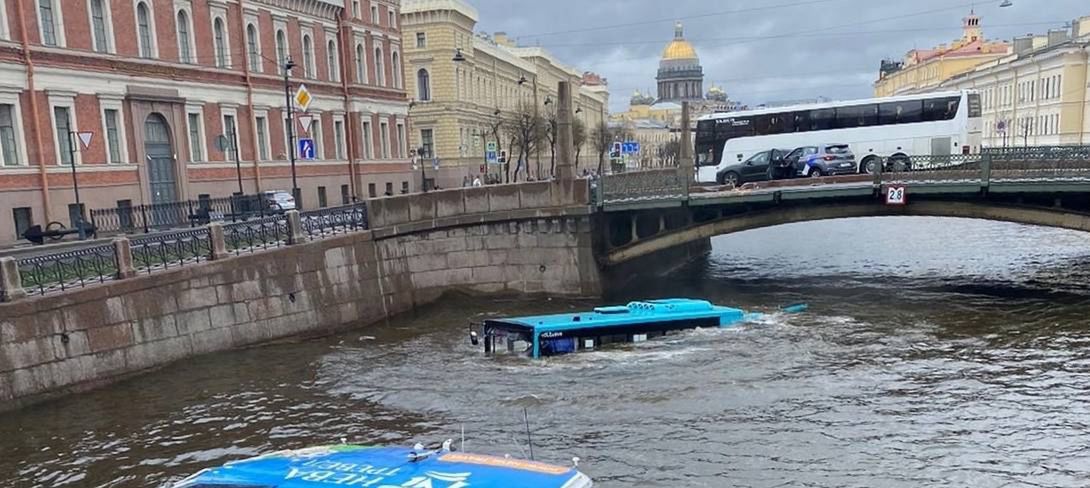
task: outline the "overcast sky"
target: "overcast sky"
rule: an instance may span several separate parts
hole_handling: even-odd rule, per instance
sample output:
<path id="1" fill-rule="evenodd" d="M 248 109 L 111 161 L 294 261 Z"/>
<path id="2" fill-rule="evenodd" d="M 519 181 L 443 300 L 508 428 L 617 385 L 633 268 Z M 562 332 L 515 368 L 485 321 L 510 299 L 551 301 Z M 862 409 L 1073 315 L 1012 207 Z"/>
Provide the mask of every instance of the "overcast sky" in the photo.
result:
<path id="1" fill-rule="evenodd" d="M 562 61 L 581 70 L 596 71 L 609 79 L 612 111 L 624 110 L 633 90 L 654 90 L 658 59 L 666 43 L 672 38 L 674 19 L 683 20 L 686 38 L 694 44 L 705 71 L 705 90 L 714 83 L 722 86 L 732 98 L 750 105 L 823 96 L 842 99 L 870 96 L 881 58 L 900 58 L 912 47 L 928 48 L 960 38 L 961 19 L 974 6 L 988 39 L 1001 39 L 1061 27 L 1064 22 L 1090 13 L 1090 3 L 1085 0 L 1013 0 L 1014 6 L 1000 9 L 1001 0 L 978 1 L 960 0 L 645 0 L 469 0 L 481 13 L 477 31 L 504 31 L 524 45 L 538 45 L 548 48 Z"/>

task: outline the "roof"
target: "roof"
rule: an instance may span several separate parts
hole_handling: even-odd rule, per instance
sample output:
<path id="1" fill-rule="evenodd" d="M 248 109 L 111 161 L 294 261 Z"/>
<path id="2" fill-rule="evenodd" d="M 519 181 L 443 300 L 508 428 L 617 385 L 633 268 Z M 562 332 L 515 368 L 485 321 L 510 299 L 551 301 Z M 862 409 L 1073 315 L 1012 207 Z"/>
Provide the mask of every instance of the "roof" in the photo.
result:
<path id="1" fill-rule="evenodd" d="M 917 94 L 878 98 L 847 100 L 786 106 L 782 106 L 751 110 L 747 110 L 732 112 L 724 112 L 706 115 L 697 118 L 697 120 L 706 120 L 779 113 L 801 110 L 807 110 L 874 103 L 896 102 L 950 96 L 960 96 L 964 91 L 944 91 L 942 92 L 929 92 Z"/>
<path id="2" fill-rule="evenodd" d="M 478 12 L 472 5 L 462 0 L 403 0 L 401 3 L 401 13 L 404 14 L 440 10 L 449 10 L 457 12 L 472 20 L 473 22 L 477 22 L 479 17 Z"/>
<path id="3" fill-rule="evenodd" d="M 698 59 L 696 52 L 691 43 L 684 39 L 683 32 L 683 28 L 680 21 L 675 24 L 675 38 L 667 44 L 663 51 L 662 57 L 662 61 L 675 60 L 694 60 Z"/>
<path id="4" fill-rule="evenodd" d="M 314 488 L 336 486 L 470 486 L 477 488 L 507 488 L 514 486 L 529 488 L 574 488 L 588 486 L 591 480 L 575 469 L 532 461 L 457 452 L 439 453 L 415 462 L 408 460 L 412 449 L 402 448 L 336 445 L 274 453 L 203 471 L 177 484 L 174 488 L 214 488 L 220 486 L 266 488 Z"/>
<path id="5" fill-rule="evenodd" d="M 639 324 L 644 323 L 697 318 L 726 316 L 740 321 L 746 313 L 739 309 L 715 305 L 703 300 L 676 298 L 631 302 L 627 306 L 599 307 L 590 312 L 570 313 L 498 319 L 499 322 L 531 328 L 538 332 L 543 332 Z"/>

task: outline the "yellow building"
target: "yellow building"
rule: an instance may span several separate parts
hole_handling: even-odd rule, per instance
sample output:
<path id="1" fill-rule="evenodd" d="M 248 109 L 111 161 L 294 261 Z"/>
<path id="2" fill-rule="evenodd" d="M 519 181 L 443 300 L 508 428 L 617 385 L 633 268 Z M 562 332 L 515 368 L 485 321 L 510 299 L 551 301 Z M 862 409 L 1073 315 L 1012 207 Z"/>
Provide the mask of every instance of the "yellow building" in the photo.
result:
<path id="1" fill-rule="evenodd" d="M 978 65 L 1009 55 L 1011 47 L 1004 41 L 986 41 L 981 28 L 979 16 L 972 14 L 963 19 L 963 36 L 948 46 L 944 44 L 931 49 L 915 49 L 908 52 L 902 62 L 883 60 L 881 64 L 879 78 L 874 84 L 875 97 L 881 97 L 916 93 L 930 91 L 952 77 L 967 72 Z"/>
<path id="2" fill-rule="evenodd" d="M 597 166 L 597 158 L 589 143 L 589 132 L 603 122 L 608 104 L 608 90 L 604 80 L 591 73 L 583 73 L 561 63 L 546 50 L 536 47 L 520 47 L 503 33 L 489 36 L 473 32 L 479 17 L 476 9 L 463 0 L 404 0 L 401 11 L 406 87 L 410 100 L 411 145 L 424 150 L 425 175 L 442 187 L 460 186 L 464 178 L 480 175 L 486 162 L 485 155 L 488 142 L 497 142 L 492 130 L 497 120 L 508 120 L 522 108 L 531 108 L 544 117 L 555 109 L 558 81 L 569 81 L 573 87 L 573 110 L 588 132 L 588 141 L 582 148 L 577 170 Z M 530 167 L 536 171 L 539 160 L 547 172 L 549 165 L 549 152 L 547 147 L 530 157 Z M 508 139 L 501 134 L 498 149 L 509 152 Z M 498 166 L 485 167 L 485 173 L 498 173 Z M 437 160 L 439 170 L 433 169 Z"/>
<path id="3" fill-rule="evenodd" d="M 1015 38 L 1012 54 L 979 66 L 942 84 L 936 90 L 971 89 L 981 93 L 984 146 L 1026 146 L 1068 144 L 1073 145 L 1090 144 L 1090 93 L 1087 88 L 1090 74 L 1090 15 L 1072 22 L 1071 30 L 1057 28 L 1042 36 L 1027 36 Z"/>

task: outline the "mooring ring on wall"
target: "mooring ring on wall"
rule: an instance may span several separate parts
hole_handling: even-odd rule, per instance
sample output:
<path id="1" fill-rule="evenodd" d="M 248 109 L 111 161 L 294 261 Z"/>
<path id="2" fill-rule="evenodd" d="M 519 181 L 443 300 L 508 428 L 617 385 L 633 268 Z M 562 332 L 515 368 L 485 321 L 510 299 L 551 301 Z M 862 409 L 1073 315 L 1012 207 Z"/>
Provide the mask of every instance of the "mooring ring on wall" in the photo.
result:
<path id="1" fill-rule="evenodd" d="M 544 265 L 540 265 L 539 267 L 539 271 L 543 273 L 544 272 L 546 271 L 546 266 Z"/>

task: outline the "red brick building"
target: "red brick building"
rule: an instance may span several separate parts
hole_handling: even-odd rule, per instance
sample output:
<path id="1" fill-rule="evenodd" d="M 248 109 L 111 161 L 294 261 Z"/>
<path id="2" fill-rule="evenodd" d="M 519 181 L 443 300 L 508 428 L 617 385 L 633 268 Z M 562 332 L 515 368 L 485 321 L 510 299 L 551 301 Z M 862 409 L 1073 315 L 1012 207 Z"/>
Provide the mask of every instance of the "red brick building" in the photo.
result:
<path id="1" fill-rule="evenodd" d="M 398 0 L 6 0 L 0 4 L 0 240 L 13 241 L 24 226 L 58 221 L 70 226 L 75 211 L 71 164 L 74 158 L 82 205 L 87 209 L 223 196 L 240 191 L 234 153 L 240 161 L 243 192 L 291 189 L 286 123 L 286 101 L 282 67 L 289 56 L 296 64 L 289 77 L 292 90 L 304 82 L 315 98 L 306 115 L 312 116 L 309 133 L 297 117 L 294 134 L 315 139 L 316 158 L 295 163 L 304 207 L 313 208 L 417 187 L 409 161 L 407 107 L 402 66 Z M 78 141 L 81 131 L 95 134 L 86 148 Z M 221 150 L 220 136 L 234 143 Z"/>

